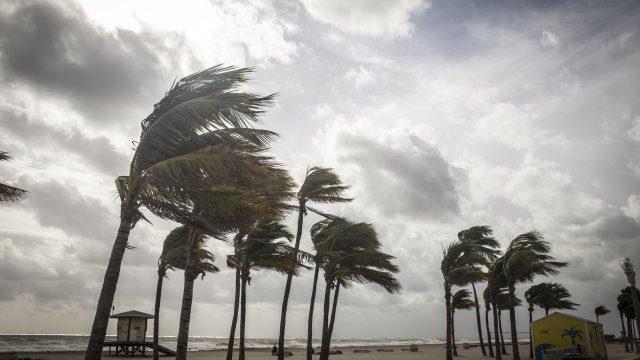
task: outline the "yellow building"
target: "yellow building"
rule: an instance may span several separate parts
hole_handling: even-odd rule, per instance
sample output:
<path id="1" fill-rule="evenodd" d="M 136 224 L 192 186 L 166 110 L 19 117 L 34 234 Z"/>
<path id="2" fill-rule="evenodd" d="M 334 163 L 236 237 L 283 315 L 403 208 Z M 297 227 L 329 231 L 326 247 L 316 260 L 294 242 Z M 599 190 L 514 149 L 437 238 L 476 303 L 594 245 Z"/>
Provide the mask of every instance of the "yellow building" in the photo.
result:
<path id="1" fill-rule="evenodd" d="M 555 312 L 547 316 L 532 322 L 531 327 L 532 337 L 535 354 L 535 360 L 543 360 L 543 354 L 546 349 L 574 346 L 580 344 L 586 347 L 590 355 L 597 360 L 607 360 L 608 358 L 604 338 L 604 334 L 602 325 L 589 320 L 557 312 Z"/>

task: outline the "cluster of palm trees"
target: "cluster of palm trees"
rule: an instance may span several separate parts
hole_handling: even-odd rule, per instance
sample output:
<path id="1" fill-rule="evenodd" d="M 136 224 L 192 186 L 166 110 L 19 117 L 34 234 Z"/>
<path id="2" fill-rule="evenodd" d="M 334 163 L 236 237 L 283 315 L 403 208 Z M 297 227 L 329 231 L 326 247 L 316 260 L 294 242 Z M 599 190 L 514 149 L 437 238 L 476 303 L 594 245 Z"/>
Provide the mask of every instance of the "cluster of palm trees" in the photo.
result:
<path id="1" fill-rule="evenodd" d="M 381 251 L 381 244 L 372 224 L 354 222 L 312 209 L 308 203 L 335 203 L 352 201 L 343 194 L 348 188 L 330 168 L 310 167 L 298 192 L 293 191 L 295 184 L 285 169 L 267 154 L 268 146 L 278 135 L 272 131 L 253 128 L 273 99 L 273 95 L 263 96 L 239 91 L 239 86 L 247 82 L 252 70 L 218 65 L 186 77 L 175 83 L 142 124 L 141 138 L 137 143 L 128 175 L 117 177 L 116 184 L 121 202 L 120 224 L 105 275 L 86 353 L 86 359 L 100 359 L 109 316 L 129 235 L 138 221 L 146 219 L 142 211 L 143 207 L 157 216 L 181 224 L 166 237 L 159 260 L 154 332 L 154 357 L 157 358 L 158 320 L 163 280 L 169 270 L 183 270 L 185 278 L 177 344 L 176 359 L 186 359 L 194 282 L 197 277 L 220 270 L 214 264 L 214 256 L 203 247 L 208 239 L 224 240 L 233 235 L 233 253 L 227 257 L 227 266 L 235 271 L 235 298 L 227 358 L 231 359 L 239 310 L 240 314 L 239 359 L 244 360 L 247 287 L 251 282 L 252 271 L 269 270 L 287 275 L 279 335 L 279 359 L 284 358 L 284 341 L 287 305 L 293 277 L 303 268 L 316 267 L 309 316 L 308 358 L 313 351 L 311 341 L 316 285 L 321 269 L 325 282 L 321 359 L 327 359 L 335 320 L 339 291 L 356 283 L 374 283 L 395 294 L 401 288 L 394 275 L 399 269 L 392 263 L 393 257 Z M 310 235 L 315 254 L 300 251 L 303 221 L 309 210 L 320 214 L 324 219 L 312 226 Z M 299 211 L 294 246 L 288 244 L 294 237 L 282 222 L 291 210 Z M 288 203 L 297 198 L 296 206 Z"/>
<path id="2" fill-rule="evenodd" d="M 516 329 L 515 308 L 523 302 L 515 295 L 516 285 L 532 282 L 537 276 L 557 275 L 560 268 L 567 267 L 569 263 L 556 261 L 550 254 L 551 250 L 550 245 L 539 232 L 533 231 L 518 235 L 511 241 L 503 253 L 499 248 L 499 242 L 494 238 L 492 229 L 488 226 L 475 226 L 458 233 L 458 239 L 444 248 L 441 269 L 443 275 L 446 313 L 446 359 L 450 360 L 458 353 L 455 344 L 454 314 L 456 310 L 469 310 L 475 307 L 480 345 L 483 355 L 501 359 L 506 350 L 504 343 L 501 316 L 502 311 L 509 311 L 511 340 L 513 359 L 520 359 Z M 569 301 L 570 295 L 563 285 L 555 283 L 542 283 L 531 286 L 524 294 L 529 307 L 530 322 L 535 305 L 545 309 L 546 313 L 551 309 L 574 309 L 577 304 Z M 476 288 L 477 283 L 487 283 L 483 295 L 485 305 L 485 320 L 488 349 L 488 354 L 485 347 L 480 316 L 480 308 Z M 489 325 L 489 312 L 492 312 L 494 340 L 492 345 L 491 331 Z M 472 291 L 461 289 L 453 294 L 453 286 L 464 287 L 471 285 Z M 530 358 L 534 350 L 530 347 Z"/>
<path id="3" fill-rule="evenodd" d="M 638 338 L 637 329 L 634 328 L 636 316 L 632 298 L 632 288 L 628 286 L 621 290 L 619 295 L 617 297 L 617 307 L 620 317 L 622 328 L 622 339 L 624 343 L 626 352 L 634 352 L 634 339 Z M 638 297 L 640 297 L 640 291 L 634 288 Z M 626 320 L 626 328 L 625 325 L 625 318 Z M 636 343 L 635 346 L 639 346 Z"/>

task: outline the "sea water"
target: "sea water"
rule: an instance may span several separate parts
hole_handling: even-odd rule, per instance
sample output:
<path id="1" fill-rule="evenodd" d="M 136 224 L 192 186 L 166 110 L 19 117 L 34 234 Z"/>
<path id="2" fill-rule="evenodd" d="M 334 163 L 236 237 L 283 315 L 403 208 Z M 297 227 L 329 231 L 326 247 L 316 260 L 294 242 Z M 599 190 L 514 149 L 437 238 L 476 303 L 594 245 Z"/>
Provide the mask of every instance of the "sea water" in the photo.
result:
<path id="1" fill-rule="evenodd" d="M 43 334 L 17 334 L 15 335 L 0 335 L 0 351 L 38 352 L 57 351 L 85 351 L 87 346 L 89 335 Z M 333 338 L 331 346 L 341 347 L 376 346 L 382 347 L 396 345 L 400 346 L 414 344 L 422 345 L 429 344 L 443 344 L 445 339 L 435 338 Z M 191 336 L 189 338 L 188 351 L 194 351 L 227 349 L 228 337 Z M 245 347 L 250 348 L 270 348 L 279 341 L 275 338 L 245 338 Z M 306 348 L 306 338 L 288 338 L 285 342 L 285 347 L 296 348 Z M 171 349 L 175 349 L 177 344 L 177 338 L 173 336 L 160 336 L 159 343 Z M 320 339 L 313 339 L 313 347 L 320 347 Z M 115 341 L 115 336 L 107 336 L 105 341 Z M 474 342 L 474 339 L 457 339 L 461 342 Z M 238 347 L 239 342 L 237 338 L 234 345 Z M 146 341 L 153 341 L 149 336 Z"/>

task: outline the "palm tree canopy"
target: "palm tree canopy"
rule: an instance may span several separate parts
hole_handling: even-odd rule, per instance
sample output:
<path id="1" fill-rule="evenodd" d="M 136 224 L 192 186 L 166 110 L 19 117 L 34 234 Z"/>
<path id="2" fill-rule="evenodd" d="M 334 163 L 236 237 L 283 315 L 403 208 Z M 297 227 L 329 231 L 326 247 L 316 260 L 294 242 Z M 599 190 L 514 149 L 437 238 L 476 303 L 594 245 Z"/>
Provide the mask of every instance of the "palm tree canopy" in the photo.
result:
<path id="1" fill-rule="evenodd" d="M 0 183 L 0 202 L 15 202 L 26 198 L 28 191 L 15 187 Z M 13 158 L 6 152 L 0 150 L 0 161 L 8 161 Z"/>
<path id="2" fill-rule="evenodd" d="M 350 202 L 353 199 L 344 197 L 344 193 L 349 187 L 341 182 L 340 178 L 335 174 L 331 168 L 315 167 L 308 169 L 303 183 L 297 195 L 298 199 L 304 204 L 308 201 L 319 203 Z"/>
<path id="3" fill-rule="evenodd" d="M 461 289 L 456 292 L 452 295 L 451 302 L 451 306 L 452 310 L 472 310 L 475 306 L 475 302 L 471 298 L 471 292 L 466 289 Z"/>
<path id="4" fill-rule="evenodd" d="M 603 305 L 600 305 L 596 307 L 594 311 L 597 316 L 605 315 L 611 312 L 610 311 L 610 310 Z"/>
<path id="5" fill-rule="evenodd" d="M 394 257 L 380 251 L 381 245 L 376 232 L 372 225 L 367 223 L 355 223 L 338 217 L 332 216 L 313 225 L 311 231 L 311 235 L 316 253 L 316 258 L 325 273 L 325 279 L 329 282 L 337 282 L 345 287 L 349 287 L 353 283 L 373 283 L 381 286 L 390 293 L 398 293 L 401 288 L 400 282 L 392 275 L 400 270 L 392 261 Z"/>
<path id="6" fill-rule="evenodd" d="M 202 230 L 218 228 L 218 233 L 209 234 L 217 237 L 247 224 L 239 224 L 239 218 L 228 217 L 215 224 L 207 224 L 207 220 L 218 219 L 225 213 L 216 203 L 206 207 L 211 212 L 216 210 L 216 216 L 193 210 L 206 208 L 195 204 L 195 199 L 225 198 L 226 205 L 240 197 L 243 210 L 257 212 L 259 207 L 248 204 L 260 204 L 264 199 L 259 192 L 251 191 L 271 174 L 289 177 L 270 157 L 263 155 L 268 143 L 277 136 L 274 132 L 250 128 L 252 124 L 258 122 L 265 107 L 271 104 L 273 96 L 262 96 L 237 91 L 238 86 L 248 81 L 252 69 L 238 69 L 219 65 L 186 77 L 176 83 L 142 123 L 142 132 L 133 157 L 128 176 L 119 177 L 116 183 L 123 203 L 123 216 L 130 218 L 133 224 L 143 217 L 138 208 L 143 205 L 159 217 L 191 225 Z"/>
<path id="7" fill-rule="evenodd" d="M 501 252 L 499 249 L 500 244 L 496 239 L 492 237 L 493 232 L 490 226 L 474 226 L 468 229 L 460 231 L 458 234 L 459 241 L 464 242 L 473 243 L 475 246 L 475 251 L 483 255 L 490 263 L 500 256 Z"/>
<path id="8" fill-rule="evenodd" d="M 260 222 L 245 233 L 238 233 L 234 239 L 234 253 L 228 256 L 227 265 L 232 268 L 240 269 L 243 275 L 250 280 L 250 274 L 251 270 L 260 270 L 275 271 L 284 274 L 290 274 L 298 275 L 299 268 L 304 265 L 293 256 L 295 250 L 288 244 L 293 236 L 284 225 L 276 221 Z M 311 260 L 312 256 L 304 252 L 298 251 L 298 259 Z M 282 241 L 283 237 L 287 241 Z"/>
<path id="9" fill-rule="evenodd" d="M 509 295 L 507 289 L 502 288 L 497 291 L 496 296 L 496 305 L 498 310 L 503 311 L 509 310 Z M 514 308 L 515 307 L 523 305 L 521 299 L 516 296 L 515 295 L 513 299 L 512 299 Z"/>
<path id="10" fill-rule="evenodd" d="M 621 293 L 617 297 L 618 304 L 617 305 L 618 310 L 626 316 L 630 318 L 635 318 L 635 311 L 633 305 L 631 289 L 628 285 L 627 287 L 621 289 Z M 636 289 L 639 299 L 640 297 L 640 291 Z"/>
<path id="11" fill-rule="evenodd" d="M 487 259 L 480 253 L 474 250 L 477 248 L 474 242 L 462 241 L 458 240 L 451 243 L 443 251 L 443 259 L 441 263 L 441 270 L 446 283 L 453 285 L 464 285 L 468 283 L 468 276 L 470 276 L 471 269 L 488 265 Z"/>
<path id="12" fill-rule="evenodd" d="M 190 229 L 186 226 L 181 226 L 172 230 L 165 239 L 162 252 L 159 261 L 159 265 L 164 271 L 177 269 L 184 270 L 186 265 L 187 250 L 189 243 Z M 195 246 L 196 252 L 196 276 L 200 276 L 204 277 L 206 273 L 215 273 L 220 271 L 218 267 L 214 265 L 215 257 L 212 253 L 204 248 L 206 240 L 206 236 L 197 236 L 196 240 L 192 246 Z"/>
<path id="13" fill-rule="evenodd" d="M 538 275 L 546 276 L 553 275 L 557 275 L 560 268 L 568 266 L 567 262 L 557 262 L 552 256 L 548 255 L 550 251 L 550 244 L 543 240 L 543 236 L 538 231 L 531 231 L 517 236 L 514 240 L 512 240 L 503 257 L 503 271 L 509 283 L 513 284 L 532 281 Z"/>
<path id="14" fill-rule="evenodd" d="M 563 285 L 556 283 L 546 283 L 546 282 L 531 286 L 525 293 L 525 297 L 530 306 L 537 305 L 546 310 L 547 311 L 551 309 L 569 309 L 574 310 L 579 304 L 571 302 L 569 299 L 571 296 L 567 289 Z"/>

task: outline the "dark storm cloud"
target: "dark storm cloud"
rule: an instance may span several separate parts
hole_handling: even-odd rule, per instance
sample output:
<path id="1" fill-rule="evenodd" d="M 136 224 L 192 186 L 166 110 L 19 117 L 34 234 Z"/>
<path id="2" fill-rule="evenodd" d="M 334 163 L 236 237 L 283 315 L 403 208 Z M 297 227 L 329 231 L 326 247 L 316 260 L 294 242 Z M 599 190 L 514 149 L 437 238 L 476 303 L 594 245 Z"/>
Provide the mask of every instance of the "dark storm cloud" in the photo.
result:
<path id="1" fill-rule="evenodd" d="M 24 116 L 17 116 L 7 111 L 0 109 L 0 130 L 5 134 L 14 138 L 19 138 L 23 143 L 34 144 L 51 149 L 47 154 L 59 156 L 60 150 L 65 150 L 83 159 L 87 165 L 112 177 L 126 173 L 129 159 L 115 150 L 114 145 L 105 137 L 88 138 L 76 129 L 68 129 L 64 130 L 58 129 L 41 122 L 31 122 Z"/>
<path id="2" fill-rule="evenodd" d="M 72 302 L 89 300 L 91 293 L 86 286 L 86 278 L 94 276 L 89 268 L 75 266 L 73 248 L 59 244 L 58 248 L 63 247 L 67 256 L 60 258 L 51 256 L 43 258 L 41 253 L 48 253 L 56 240 L 48 239 L 46 235 L 39 236 L 24 234 L 15 234 L 0 232 L 0 260 L 0 301 L 7 301 L 17 299 L 30 294 L 38 301 L 44 304 L 63 300 Z"/>
<path id="3" fill-rule="evenodd" d="M 119 29 L 114 33 L 107 32 L 92 25 L 77 6 L 64 2 L 66 9 L 61 4 L 42 1 L 23 1 L 12 7 L 6 6 L 0 8 L 0 62 L 6 82 L 27 84 L 34 89 L 55 97 L 63 98 L 86 115 L 88 121 L 121 120 L 116 116 L 126 107 L 136 103 L 151 104 L 158 94 L 150 94 L 148 89 L 155 89 L 159 77 L 158 61 L 152 46 L 161 46 L 161 42 L 148 35 L 139 35 L 130 31 Z"/>
<path id="4" fill-rule="evenodd" d="M 347 135 L 342 135 L 339 141 L 344 152 L 341 160 L 352 164 L 361 170 L 363 176 L 358 180 L 367 191 L 365 195 L 368 199 L 370 204 L 377 207 L 388 216 L 408 216 L 416 218 L 426 216 L 438 219 L 445 219 L 459 213 L 459 196 L 456 186 L 456 171 L 442 156 L 438 149 L 417 137 L 413 135 L 407 139 L 416 151 L 402 151 L 364 138 Z"/>
<path id="5" fill-rule="evenodd" d="M 83 241 L 96 240 L 100 242 L 107 242 L 113 238 L 118 219 L 117 214 L 101 204 L 98 199 L 85 197 L 72 185 L 55 181 L 43 182 L 45 183 L 25 182 L 26 186 L 30 191 L 30 197 L 22 204 L 32 210 L 37 220 L 44 226 L 48 226 L 59 229 L 71 236 L 82 237 Z"/>

